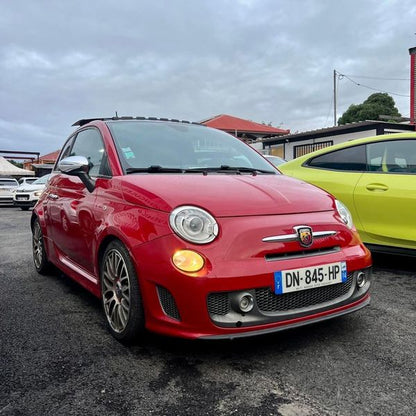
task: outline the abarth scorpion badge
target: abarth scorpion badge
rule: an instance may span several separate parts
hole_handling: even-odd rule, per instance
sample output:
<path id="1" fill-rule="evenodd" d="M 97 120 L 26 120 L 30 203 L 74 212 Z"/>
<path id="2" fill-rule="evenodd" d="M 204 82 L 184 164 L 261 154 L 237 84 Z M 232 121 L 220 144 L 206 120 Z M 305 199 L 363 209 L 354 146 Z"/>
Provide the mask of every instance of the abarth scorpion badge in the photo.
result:
<path id="1" fill-rule="evenodd" d="M 294 227 L 295 232 L 296 231 L 300 245 L 304 247 L 309 247 L 311 246 L 313 242 L 313 238 L 312 231 L 311 227 L 305 226 L 300 226 L 298 227 Z"/>

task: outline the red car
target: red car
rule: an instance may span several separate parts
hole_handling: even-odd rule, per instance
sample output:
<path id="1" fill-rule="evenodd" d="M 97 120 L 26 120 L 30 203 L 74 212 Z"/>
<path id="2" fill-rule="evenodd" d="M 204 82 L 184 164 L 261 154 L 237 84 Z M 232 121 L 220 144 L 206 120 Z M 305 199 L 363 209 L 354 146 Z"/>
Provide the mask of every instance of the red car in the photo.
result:
<path id="1" fill-rule="evenodd" d="M 35 208 L 31 219 L 34 263 L 38 273 L 47 273 L 49 265 L 54 265 L 101 299 L 110 332 L 119 340 L 126 341 L 139 337 L 145 328 L 162 334 L 190 338 L 218 339 L 262 334 L 316 322 L 356 311 L 370 302 L 371 256 L 359 238 L 346 207 L 327 193 L 311 185 L 283 175 L 270 163 L 249 146 L 229 134 L 197 124 L 172 120 L 123 117 L 81 120 L 73 124 L 79 126 L 64 145 L 47 186 Z"/>

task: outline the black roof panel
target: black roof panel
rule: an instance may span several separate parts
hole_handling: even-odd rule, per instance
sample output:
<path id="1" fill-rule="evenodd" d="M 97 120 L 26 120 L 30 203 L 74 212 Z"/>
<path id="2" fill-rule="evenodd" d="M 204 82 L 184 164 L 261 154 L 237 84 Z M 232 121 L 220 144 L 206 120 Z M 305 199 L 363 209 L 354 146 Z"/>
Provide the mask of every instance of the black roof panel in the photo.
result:
<path id="1" fill-rule="evenodd" d="M 100 117 L 84 119 L 81 119 L 73 123 L 72 126 L 82 126 L 89 123 L 90 122 L 99 120 L 102 121 L 107 121 L 130 120 L 141 120 L 158 121 L 162 121 L 179 122 L 191 124 L 197 124 L 199 125 L 201 123 L 187 121 L 183 120 L 163 118 L 151 117 L 147 117 L 139 116 L 135 117 L 131 116 L 125 116 L 117 117 L 119 116 L 115 117 Z"/>

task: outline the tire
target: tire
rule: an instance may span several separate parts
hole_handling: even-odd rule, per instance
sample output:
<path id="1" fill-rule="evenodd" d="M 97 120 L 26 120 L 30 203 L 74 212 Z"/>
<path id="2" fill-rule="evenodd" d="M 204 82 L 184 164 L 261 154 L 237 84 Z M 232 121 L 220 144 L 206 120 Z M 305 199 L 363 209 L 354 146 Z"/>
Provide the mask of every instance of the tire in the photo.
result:
<path id="1" fill-rule="evenodd" d="M 44 240 L 42 230 L 38 219 L 35 219 L 32 229 L 32 247 L 33 259 L 35 268 L 38 273 L 43 275 L 48 273 L 51 269 L 51 263 L 48 261 L 46 251 L 45 252 Z"/>
<path id="2" fill-rule="evenodd" d="M 130 342 L 138 339 L 144 331 L 144 314 L 142 301 L 136 272 L 133 263 L 127 250 L 121 242 L 114 240 L 106 248 L 102 258 L 100 266 L 101 296 L 104 312 L 110 333 L 118 340 L 122 342 Z"/>
<path id="3" fill-rule="evenodd" d="M 28 211 L 30 207 L 20 207 L 22 211 Z"/>

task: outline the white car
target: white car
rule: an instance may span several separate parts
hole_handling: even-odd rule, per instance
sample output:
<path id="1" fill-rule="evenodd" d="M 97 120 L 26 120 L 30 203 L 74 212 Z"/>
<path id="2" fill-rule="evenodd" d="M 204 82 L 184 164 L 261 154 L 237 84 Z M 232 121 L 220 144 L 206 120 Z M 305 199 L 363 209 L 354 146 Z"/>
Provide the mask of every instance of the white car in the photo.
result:
<path id="1" fill-rule="evenodd" d="M 38 179 L 39 178 L 33 177 L 23 177 L 18 180 L 19 186 L 22 185 L 30 184 L 34 182 L 34 181 Z"/>
<path id="2" fill-rule="evenodd" d="M 23 184 L 18 187 L 14 192 L 13 199 L 13 204 L 19 207 L 23 210 L 28 210 L 35 205 L 38 200 L 44 189 L 50 174 L 40 177 L 30 184 Z"/>
<path id="3" fill-rule="evenodd" d="M 271 163 L 277 167 L 278 166 L 286 162 L 286 160 L 278 156 L 272 155 L 263 155 L 266 159 L 270 161 Z"/>
<path id="4" fill-rule="evenodd" d="M 13 194 L 14 190 L 18 188 L 18 183 L 16 179 L 10 178 L 0 178 L 0 204 L 9 203 L 13 203 Z"/>

